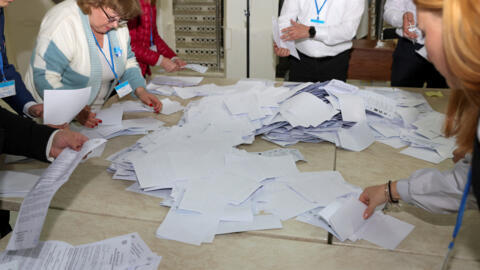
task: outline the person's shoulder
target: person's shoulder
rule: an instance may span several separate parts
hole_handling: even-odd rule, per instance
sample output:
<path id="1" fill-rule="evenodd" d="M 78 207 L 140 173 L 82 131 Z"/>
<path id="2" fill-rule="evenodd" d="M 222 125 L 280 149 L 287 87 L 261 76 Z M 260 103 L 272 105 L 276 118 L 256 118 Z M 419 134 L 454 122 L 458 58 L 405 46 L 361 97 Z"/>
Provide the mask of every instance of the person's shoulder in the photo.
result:
<path id="1" fill-rule="evenodd" d="M 81 24 L 80 10 L 75 0 L 67 0 L 60 3 L 51 8 L 46 14 L 42 22 L 40 31 L 42 35 L 46 35 L 51 37 L 55 35 L 59 30 L 63 33 L 73 31 L 72 26 L 74 29 L 76 24 Z"/>

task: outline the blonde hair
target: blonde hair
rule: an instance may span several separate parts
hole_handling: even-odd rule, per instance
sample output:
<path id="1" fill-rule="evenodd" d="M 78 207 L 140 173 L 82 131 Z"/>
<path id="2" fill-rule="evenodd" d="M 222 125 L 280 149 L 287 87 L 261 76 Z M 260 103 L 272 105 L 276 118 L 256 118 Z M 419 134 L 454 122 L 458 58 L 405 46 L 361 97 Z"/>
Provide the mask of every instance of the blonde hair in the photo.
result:
<path id="1" fill-rule="evenodd" d="M 138 0 L 77 0 L 78 5 L 84 14 L 91 14 L 91 8 L 107 7 L 115 11 L 122 19 L 129 20 L 136 17 L 140 15 L 142 11 Z"/>
<path id="2" fill-rule="evenodd" d="M 418 9 L 441 13 L 443 17 L 443 46 L 449 72 L 453 75 L 449 82 L 453 88 L 449 101 L 446 114 L 445 129 L 446 136 L 450 136 L 457 135 L 456 139 L 459 151 L 466 152 L 472 152 L 478 122 L 480 103 L 480 6 L 478 0 L 415 0 Z"/>

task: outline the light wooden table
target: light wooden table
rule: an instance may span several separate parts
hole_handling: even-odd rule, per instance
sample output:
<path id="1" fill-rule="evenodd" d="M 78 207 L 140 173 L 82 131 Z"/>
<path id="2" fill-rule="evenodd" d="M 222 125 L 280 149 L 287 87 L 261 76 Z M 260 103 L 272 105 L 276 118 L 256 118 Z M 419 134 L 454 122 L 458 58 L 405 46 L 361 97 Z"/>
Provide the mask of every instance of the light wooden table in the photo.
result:
<path id="1" fill-rule="evenodd" d="M 79 165 L 69 180 L 54 196 L 42 234 L 42 240 L 60 240 L 75 244 L 79 244 L 102 240 L 106 238 L 137 231 L 153 250 L 164 257 L 159 269 L 290 269 L 294 268 L 315 269 L 320 265 L 326 268 L 350 269 L 354 268 L 363 269 L 391 268 L 396 269 L 436 269 L 440 264 L 455 223 L 455 215 L 434 215 L 410 206 L 404 206 L 392 215 L 415 225 L 415 229 L 394 252 L 384 250 L 365 241 L 342 243 L 334 240 L 333 245 L 327 245 L 327 233 L 322 229 L 292 220 L 284 221 L 282 230 L 259 231 L 217 236 L 213 244 L 208 244 L 198 247 L 156 238 L 154 233 L 169 209 L 159 206 L 161 199 L 125 191 L 133 182 L 129 181 L 113 180 L 106 169 L 110 164 L 105 158 L 117 151 L 134 144 L 141 136 L 123 136 L 109 140 L 102 157 L 91 159 Z M 308 162 L 296 163 L 301 171 L 339 170 L 347 181 L 362 187 L 385 182 L 386 179 L 396 179 L 406 177 L 415 170 L 433 165 L 401 154 L 397 150 L 376 142 L 363 152 L 351 152 L 340 149 L 329 143 L 312 144 L 300 143 L 290 147 L 300 150 Z M 470 211 L 466 215 L 463 228 L 458 238 L 453 264 L 462 269 L 476 269 L 480 268 L 479 237 L 475 230 L 480 223 L 478 213 Z M 253 144 L 239 146 L 248 151 L 263 151 L 279 147 L 273 144 L 258 138 Z M 18 170 L 46 167 L 45 163 L 35 162 L 8 165 L 3 169 Z M 2 209 L 18 210 L 22 200 L 17 198 L 5 198 L 0 201 Z M 181 112 L 168 116 L 159 115 L 155 116 L 169 125 L 174 125 L 181 117 Z M 443 109 L 447 98 L 427 98 L 434 109 Z M 432 167 L 446 170 L 452 166 L 452 161 L 446 161 Z M 233 80 L 212 79 L 203 83 L 215 82 L 220 85 L 234 83 Z M 125 116 L 131 118 L 151 116 L 151 113 L 136 113 Z M 0 248 L 6 247 L 7 239 L 0 240 Z M 188 102 L 172 96 L 184 105 Z"/>

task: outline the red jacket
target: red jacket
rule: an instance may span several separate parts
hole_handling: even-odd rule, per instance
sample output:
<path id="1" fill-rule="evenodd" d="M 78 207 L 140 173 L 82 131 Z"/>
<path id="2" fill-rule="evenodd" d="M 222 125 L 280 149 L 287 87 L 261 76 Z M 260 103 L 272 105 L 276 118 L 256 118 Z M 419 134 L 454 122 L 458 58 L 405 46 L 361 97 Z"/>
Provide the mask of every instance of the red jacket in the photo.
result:
<path id="1" fill-rule="evenodd" d="M 131 47 L 135 55 L 144 76 L 147 74 L 151 75 L 150 67 L 156 64 L 161 54 L 162 55 L 168 58 L 172 58 L 176 56 L 175 52 L 164 42 L 158 34 L 156 23 L 156 8 L 154 4 L 147 3 L 143 0 L 139 0 L 142 11 L 142 15 L 129 21 L 128 26 L 131 38 Z M 151 45 L 151 29 L 153 34 L 153 42 L 157 48 L 157 52 L 150 49 Z"/>

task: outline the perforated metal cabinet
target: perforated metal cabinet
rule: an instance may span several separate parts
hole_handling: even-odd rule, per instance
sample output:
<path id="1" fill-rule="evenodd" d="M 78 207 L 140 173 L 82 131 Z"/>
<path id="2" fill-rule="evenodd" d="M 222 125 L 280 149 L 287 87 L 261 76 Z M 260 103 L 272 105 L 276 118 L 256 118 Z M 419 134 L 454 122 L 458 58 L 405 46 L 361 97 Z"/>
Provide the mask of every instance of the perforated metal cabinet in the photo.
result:
<path id="1" fill-rule="evenodd" d="M 173 12 L 175 24 L 175 31 L 176 53 L 183 59 L 190 63 L 194 63 L 209 66 L 209 72 L 224 73 L 223 35 L 223 0 L 173 0 Z"/>

